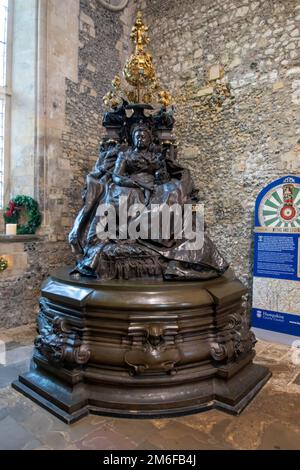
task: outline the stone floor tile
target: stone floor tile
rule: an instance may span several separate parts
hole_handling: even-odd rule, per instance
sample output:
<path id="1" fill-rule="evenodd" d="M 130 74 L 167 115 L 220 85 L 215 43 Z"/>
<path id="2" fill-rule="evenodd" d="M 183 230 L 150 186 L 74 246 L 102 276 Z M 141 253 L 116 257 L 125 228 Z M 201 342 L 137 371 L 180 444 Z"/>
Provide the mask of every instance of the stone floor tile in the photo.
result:
<path id="1" fill-rule="evenodd" d="M 0 421 L 0 450 L 16 450 L 27 449 L 27 450 L 36 448 L 40 446 L 41 442 L 37 439 L 27 430 L 11 417 L 8 416 Z"/>
<path id="2" fill-rule="evenodd" d="M 160 429 L 164 428 L 168 423 L 168 419 L 154 419 L 149 421 L 156 427 L 154 428 Z"/>
<path id="3" fill-rule="evenodd" d="M 50 446 L 45 445 L 43 446 L 32 449 L 34 450 L 43 451 L 43 450 L 47 451 L 52 450 L 54 450 L 49 447 Z"/>
<path id="4" fill-rule="evenodd" d="M 73 444 L 69 439 L 68 441 L 68 436 L 67 432 L 59 431 L 49 431 L 45 433 L 42 433 L 39 437 L 40 440 L 42 444 L 46 445 L 53 449 L 58 450 L 63 450 L 67 448 L 69 446 Z"/>
<path id="5" fill-rule="evenodd" d="M 85 421 L 91 425 L 91 426 L 95 426 L 103 424 L 109 421 L 113 420 L 113 418 L 111 417 L 96 415 L 91 414 L 87 417 L 85 418 L 80 422 L 85 422 Z"/>
<path id="6" fill-rule="evenodd" d="M 224 416 L 223 419 L 218 420 L 211 423 L 212 424 L 211 429 L 206 431 L 209 432 L 211 437 L 213 438 L 215 442 L 224 442 L 224 446 L 225 445 L 225 441 L 224 437 L 227 433 L 227 429 L 230 424 L 235 421 L 236 424 L 236 421 L 237 417 L 233 416 L 229 417 Z M 226 442 L 226 445 L 230 448 L 232 447 L 230 443 Z"/>
<path id="7" fill-rule="evenodd" d="M 151 442 L 146 441 L 142 441 L 137 447 L 136 450 L 161 450 L 160 448 L 155 446 L 156 445 L 151 444 Z"/>
<path id="8" fill-rule="evenodd" d="M 182 436 L 178 433 L 176 436 L 174 433 L 172 437 L 157 435 L 155 440 L 152 436 L 150 443 L 151 442 L 161 450 L 217 450 L 222 449 L 221 443 L 217 446 L 211 444 L 206 440 L 201 440 L 202 435 L 199 440 L 197 435 L 195 432 L 194 436 L 190 435 L 186 435 Z"/>
<path id="9" fill-rule="evenodd" d="M 273 344 L 269 343 L 267 347 L 263 350 L 263 357 L 268 359 L 272 361 L 273 362 L 278 362 L 282 360 L 288 353 L 290 349 L 289 347 L 285 345 Z"/>
<path id="10" fill-rule="evenodd" d="M 0 409 L 0 423 L 2 419 L 6 418 L 9 414 L 9 410 L 7 409 Z"/>
<path id="11" fill-rule="evenodd" d="M 168 425 L 155 434 L 151 436 L 150 442 L 155 446 L 156 446 L 163 450 L 178 449 L 186 450 L 197 449 L 217 449 L 223 447 L 223 443 L 215 443 L 213 438 L 212 440 L 209 435 L 200 431 L 196 431 L 189 426 L 188 426 L 170 419 Z"/>
<path id="12" fill-rule="evenodd" d="M 101 421 L 97 420 L 93 421 L 94 420 L 84 419 L 83 421 L 72 424 L 74 425 L 69 426 L 66 432 L 68 434 L 70 442 L 76 442 L 83 439 L 94 431 L 101 432 L 101 430 L 107 423 L 111 418 L 106 418 Z"/>
<path id="13" fill-rule="evenodd" d="M 43 410 L 37 409 L 33 413 L 31 409 L 31 413 L 30 416 L 22 420 L 24 425 L 30 432 L 36 436 L 42 436 L 46 433 L 53 430 L 53 423 L 56 418 L 50 414 Z M 68 427 L 59 421 L 63 426 Z"/>
<path id="14" fill-rule="evenodd" d="M 31 432 L 31 430 L 28 425 L 28 423 L 32 417 L 36 416 L 36 411 L 35 413 L 34 409 L 28 401 L 23 400 L 21 401 L 16 401 L 15 403 L 11 404 L 9 408 L 8 407 L 9 415 L 19 423 L 23 425 L 23 423 L 25 423 L 25 427 L 29 429 Z"/>
<path id="15" fill-rule="evenodd" d="M 139 420 L 133 424 L 133 420 L 122 419 L 108 421 L 107 425 L 116 432 L 121 434 L 127 437 L 137 445 L 141 443 L 142 441 L 147 439 L 147 437 L 157 432 L 157 428 L 148 420 Z"/>
<path id="16" fill-rule="evenodd" d="M 206 433 L 210 433 L 216 424 L 223 421 L 227 419 L 231 419 L 234 417 L 229 417 L 225 414 L 220 411 L 216 410 L 209 410 L 209 411 L 191 415 L 181 417 L 176 419 L 177 422 L 184 424 L 195 430 L 201 431 Z"/>
<path id="17" fill-rule="evenodd" d="M 263 341 L 257 341 L 255 348 L 257 357 L 258 356 L 262 355 L 264 352 L 268 347 L 268 343 Z"/>
<path id="18" fill-rule="evenodd" d="M 6 362 L 5 366 L 6 365 L 14 365 L 25 364 L 24 371 L 28 370 L 28 369 L 31 359 L 33 351 L 33 346 L 31 345 L 26 345 L 24 346 L 20 346 L 16 348 L 10 350 L 6 350 L 5 356 Z"/>
<path id="19" fill-rule="evenodd" d="M 294 379 L 293 383 L 300 386 L 300 374 L 297 374 L 296 378 Z"/>
<path id="20" fill-rule="evenodd" d="M 82 439 L 74 443 L 82 450 L 132 450 L 137 448 L 137 444 L 131 441 L 127 436 L 113 430 L 108 426 L 106 425 L 97 430 L 92 432 L 86 436 Z"/>
<path id="21" fill-rule="evenodd" d="M 258 448 L 260 450 L 275 450 L 273 449 L 282 450 L 300 450 L 300 428 L 296 429 L 290 426 L 279 423 L 273 423 L 264 430 L 260 445 Z"/>
<path id="22" fill-rule="evenodd" d="M 153 444 L 148 440 L 144 440 L 144 441 L 140 443 L 136 449 L 137 450 L 144 450 L 148 451 L 155 450 L 161 450 L 161 449 Z"/>
<path id="23" fill-rule="evenodd" d="M 20 450 L 35 450 L 40 447 L 42 443 L 35 439 L 32 439 L 32 440 L 25 444 L 25 446 Z M 46 450 L 45 448 L 44 450 Z M 49 448 L 48 450 L 50 450 Z"/>
<path id="24" fill-rule="evenodd" d="M 10 365 L 6 367 L 1 366 L 0 371 L 0 388 L 4 388 L 10 386 L 13 381 L 21 374 L 27 370 L 29 366 L 29 362 L 27 361 L 25 362 L 20 364 L 14 365 Z"/>

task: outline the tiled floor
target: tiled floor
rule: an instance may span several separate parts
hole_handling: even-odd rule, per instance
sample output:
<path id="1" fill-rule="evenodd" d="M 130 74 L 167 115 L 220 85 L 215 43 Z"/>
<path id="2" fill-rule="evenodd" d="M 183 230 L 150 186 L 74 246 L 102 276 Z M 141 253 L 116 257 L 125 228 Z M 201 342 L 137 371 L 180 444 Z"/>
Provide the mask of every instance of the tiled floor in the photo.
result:
<path id="1" fill-rule="evenodd" d="M 157 420 L 137 420 L 115 419 L 107 417 L 90 416 L 71 426 L 66 425 L 12 389 L 10 384 L 20 372 L 28 368 L 35 328 L 24 327 L 13 330 L 0 331 L 0 338 L 5 344 L 6 351 L 5 356 L 0 342 L 0 363 L 6 359 L 6 365 L 0 365 L 0 449 L 86 449 L 125 450 L 136 449 L 151 450 L 162 449 L 166 450 L 231 449 L 300 449 L 300 366 L 293 365 L 291 350 L 284 346 L 261 342 L 257 344 L 257 362 L 268 365 L 273 373 L 273 377 L 251 404 L 238 418 L 217 411 L 213 411 L 185 417 Z"/>

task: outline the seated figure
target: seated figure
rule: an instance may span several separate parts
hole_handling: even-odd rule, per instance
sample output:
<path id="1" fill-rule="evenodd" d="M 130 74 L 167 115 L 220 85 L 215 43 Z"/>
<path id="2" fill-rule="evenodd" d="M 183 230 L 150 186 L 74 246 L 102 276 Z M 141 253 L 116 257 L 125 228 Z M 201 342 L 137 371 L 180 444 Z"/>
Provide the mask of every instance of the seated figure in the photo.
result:
<path id="1" fill-rule="evenodd" d="M 124 214 L 120 214 L 120 198 L 126 198 L 127 207 L 144 206 L 143 217 L 148 216 L 150 222 L 152 211 L 167 206 L 172 207 L 174 204 L 182 208 L 188 204 L 192 205 L 198 202 L 197 195 L 189 170 L 183 168 L 177 163 L 172 142 L 160 143 L 155 136 L 156 119 L 144 119 L 143 121 L 127 123 L 129 138 L 127 143 L 107 142 L 102 144 L 99 159 L 92 173 L 88 175 L 83 207 L 79 213 L 69 237 L 70 244 L 78 255 L 77 265 L 73 273 L 105 279 L 125 279 L 155 277 L 170 280 L 183 279 L 208 279 L 216 277 L 224 273 L 228 265 L 208 237 L 204 235 L 203 245 L 198 249 L 188 250 L 185 237 L 176 239 L 173 227 L 168 238 L 161 236 L 151 239 L 151 226 L 146 236 L 140 236 L 133 239 L 124 234 L 120 236 L 123 229 L 118 222 Z M 117 222 L 117 236 L 113 238 L 102 231 L 99 238 L 99 227 L 104 225 L 98 210 L 100 205 L 114 208 Z M 137 226 L 142 214 L 138 212 L 127 215 L 127 228 L 133 221 Z M 102 212 L 102 219 L 106 219 Z"/>

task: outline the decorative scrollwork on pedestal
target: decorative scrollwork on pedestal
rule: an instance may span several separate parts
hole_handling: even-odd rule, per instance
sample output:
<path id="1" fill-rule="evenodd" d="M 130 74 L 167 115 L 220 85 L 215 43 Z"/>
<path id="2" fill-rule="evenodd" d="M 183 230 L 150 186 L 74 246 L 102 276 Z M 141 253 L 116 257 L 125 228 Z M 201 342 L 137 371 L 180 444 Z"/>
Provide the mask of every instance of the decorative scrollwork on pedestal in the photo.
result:
<path id="1" fill-rule="evenodd" d="M 257 341 L 255 336 L 253 332 L 250 330 L 249 323 L 248 323 L 246 315 L 244 315 L 242 319 L 241 329 L 236 332 L 235 347 L 236 356 L 250 352 L 254 347 Z"/>
<path id="2" fill-rule="evenodd" d="M 237 330 L 241 328 L 242 322 L 242 318 L 241 314 L 239 314 L 233 313 L 228 316 L 228 322 L 225 328 L 228 330 Z"/>
<path id="3" fill-rule="evenodd" d="M 49 316 L 49 310 L 46 299 L 41 299 L 40 304 L 41 309 L 37 321 L 39 335 L 35 338 L 35 346 L 37 350 L 51 362 L 60 365 L 83 365 L 87 363 L 90 356 L 90 352 L 85 345 L 83 345 L 78 333 L 71 330 L 67 324 L 66 320 L 58 316 L 53 317 Z"/>
<path id="4" fill-rule="evenodd" d="M 170 374 L 176 374 L 176 365 L 181 359 L 180 351 L 175 345 L 175 335 L 178 329 L 178 325 L 172 325 L 153 324 L 149 325 L 139 326 L 132 325 L 129 329 L 129 336 L 132 336 L 132 347 L 125 355 L 125 362 L 130 368 L 131 373 L 136 375 L 148 372 L 166 372 Z M 169 341 L 165 340 L 168 334 Z"/>
<path id="5" fill-rule="evenodd" d="M 251 352 L 256 342 L 255 334 L 250 329 L 246 313 L 242 314 L 236 313 L 229 315 L 226 326 L 219 331 L 215 339 L 211 344 L 210 353 L 213 359 L 218 362 L 229 361 L 236 358 L 241 355 Z"/>

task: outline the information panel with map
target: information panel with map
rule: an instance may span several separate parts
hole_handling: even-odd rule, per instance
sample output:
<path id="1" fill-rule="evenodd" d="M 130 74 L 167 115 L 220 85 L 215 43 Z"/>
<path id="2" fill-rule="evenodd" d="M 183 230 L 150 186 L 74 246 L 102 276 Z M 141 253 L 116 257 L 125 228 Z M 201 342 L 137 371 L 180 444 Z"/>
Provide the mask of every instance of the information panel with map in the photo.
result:
<path id="1" fill-rule="evenodd" d="M 260 193 L 256 201 L 255 216 L 254 251 L 253 307 L 252 312 L 252 326 L 290 335 L 300 336 L 300 178 L 295 176 L 286 176 L 271 183 Z"/>

